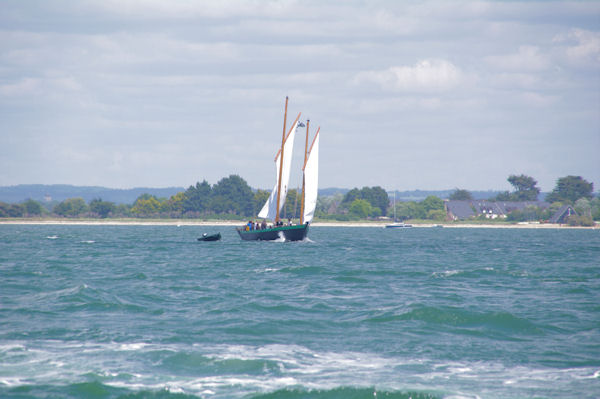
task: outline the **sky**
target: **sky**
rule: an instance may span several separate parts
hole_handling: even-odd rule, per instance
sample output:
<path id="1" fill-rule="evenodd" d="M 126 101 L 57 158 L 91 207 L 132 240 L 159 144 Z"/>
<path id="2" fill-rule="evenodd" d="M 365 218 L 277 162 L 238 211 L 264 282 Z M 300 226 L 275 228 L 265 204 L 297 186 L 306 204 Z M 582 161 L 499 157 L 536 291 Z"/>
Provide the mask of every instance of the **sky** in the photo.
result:
<path id="1" fill-rule="evenodd" d="M 310 136 L 320 126 L 320 188 L 380 186 L 388 190 L 436 189 L 511 190 L 507 176 L 525 174 L 536 179 L 542 191 L 551 191 L 559 178 L 574 174 L 594 183 L 595 190 L 600 189 L 600 1 L 421 1 L 289 0 L 142 1 L 126 0 L 38 1 L 2 0 L 0 10 L 0 186 L 23 184 L 97 185 L 114 188 L 187 186 L 206 179 L 211 185 L 232 174 L 242 176 L 252 188 L 271 188 L 275 181 L 274 157 L 281 143 L 285 98 L 289 95 L 288 124 L 302 111 L 301 120 L 310 119 Z M 299 184 L 306 129 L 299 129 L 295 141 L 295 170 L 290 187 Z"/>

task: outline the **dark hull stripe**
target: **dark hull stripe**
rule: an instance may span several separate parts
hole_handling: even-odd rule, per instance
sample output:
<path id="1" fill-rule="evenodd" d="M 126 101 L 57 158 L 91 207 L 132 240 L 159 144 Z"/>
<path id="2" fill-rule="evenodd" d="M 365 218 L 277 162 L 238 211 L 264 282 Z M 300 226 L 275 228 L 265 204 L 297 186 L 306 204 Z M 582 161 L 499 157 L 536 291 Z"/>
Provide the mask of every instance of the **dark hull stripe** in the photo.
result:
<path id="1" fill-rule="evenodd" d="M 282 234 L 286 241 L 299 241 L 304 239 L 308 232 L 308 224 L 304 225 L 296 226 L 284 226 L 268 229 L 247 231 L 240 229 L 236 229 L 242 240 L 251 241 L 272 241 L 280 238 L 280 233 Z"/>

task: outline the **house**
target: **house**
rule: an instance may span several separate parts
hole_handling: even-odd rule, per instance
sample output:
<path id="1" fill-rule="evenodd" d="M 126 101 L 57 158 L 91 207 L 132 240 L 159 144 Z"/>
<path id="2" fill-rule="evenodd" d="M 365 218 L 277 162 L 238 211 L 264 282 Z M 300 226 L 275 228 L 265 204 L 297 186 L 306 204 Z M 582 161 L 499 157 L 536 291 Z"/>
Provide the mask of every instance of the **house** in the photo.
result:
<path id="1" fill-rule="evenodd" d="M 547 209 L 551 204 L 541 201 L 524 201 L 520 202 L 512 201 L 498 201 L 498 202 L 483 200 L 476 200 L 460 201 L 446 200 L 445 204 L 448 217 L 453 220 L 461 220 L 482 215 L 489 219 L 506 218 L 509 213 L 516 210 L 523 211 L 530 207 L 534 207 L 542 209 Z"/>
<path id="2" fill-rule="evenodd" d="M 471 204 L 472 201 L 452 200 L 446 200 L 445 203 L 446 212 L 449 219 L 455 220 L 459 220 L 466 219 L 477 216 L 475 208 Z"/>
<path id="3" fill-rule="evenodd" d="M 550 218 L 549 222 L 551 223 L 562 224 L 567 223 L 568 218 L 572 215 L 577 215 L 576 211 L 569 205 L 564 205 L 556 211 L 554 215 Z"/>

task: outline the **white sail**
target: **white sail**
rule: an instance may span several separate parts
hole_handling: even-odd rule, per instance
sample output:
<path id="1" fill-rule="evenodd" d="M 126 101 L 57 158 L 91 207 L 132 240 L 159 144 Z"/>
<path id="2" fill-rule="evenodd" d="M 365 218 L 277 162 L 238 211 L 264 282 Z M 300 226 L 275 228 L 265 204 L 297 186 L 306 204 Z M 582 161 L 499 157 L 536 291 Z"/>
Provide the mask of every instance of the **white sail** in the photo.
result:
<path id="1" fill-rule="evenodd" d="M 282 179 L 281 183 L 280 210 L 283 208 L 287 194 L 291 169 L 291 164 L 296 127 L 297 127 L 297 121 L 292 127 L 291 131 L 284 144 L 283 155 Z M 264 219 L 275 220 L 277 212 L 277 204 L 279 169 L 280 168 L 281 152 L 276 159 L 276 182 L 270 196 L 257 216 Z"/>
<path id="2" fill-rule="evenodd" d="M 304 169 L 305 199 L 304 212 L 303 219 L 305 223 L 312 221 L 317 202 L 318 188 L 318 168 L 319 146 L 319 135 L 317 134 L 313 144 Z"/>

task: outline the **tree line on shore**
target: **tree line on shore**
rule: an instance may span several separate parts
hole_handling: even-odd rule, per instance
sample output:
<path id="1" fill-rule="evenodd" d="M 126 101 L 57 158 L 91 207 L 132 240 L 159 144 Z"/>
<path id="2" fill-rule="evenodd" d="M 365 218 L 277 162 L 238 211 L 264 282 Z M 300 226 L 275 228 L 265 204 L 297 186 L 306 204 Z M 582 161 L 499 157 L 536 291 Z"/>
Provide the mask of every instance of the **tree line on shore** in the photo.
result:
<path id="1" fill-rule="evenodd" d="M 17 204 L 0 203 L 0 217 L 41 217 L 46 216 L 72 218 L 189 218 L 242 220 L 255 217 L 271 193 L 265 190 L 252 190 L 245 180 L 237 175 L 231 175 L 212 185 L 204 180 L 168 198 L 161 198 L 148 194 L 141 194 L 133 204 L 117 204 L 97 198 L 87 203 L 81 198 L 69 198 L 50 207 L 31 199 Z M 318 198 L 316 217 L 325 220 L 347 221 L 383 217 L 395 217 L 400 220 L 416 219 L 436 221 L 444 221 L 446 217 L 444 201 L 436 196 L 429 196 L 421 201 L 406 201 L 391 203 L 387 192 L 380 186 L 351 189 L 348 193 Z M 578 212 L 581 224 L 600 219 L 600 199 L 593 197 L 593 185 L 579 176 L 568 176 L 558 179 L 556 187 L 545 200 L 553 205 L 545 209 L 535 208 L 511 212 L 506 218 L 510 221 L 535 220 L 548 220 L 549 214 L 564 204 L 573 205 Z M 507 178 L 515 190 L 503 192 L 489 201 L 537 201 L 540 192 L 535 179 L 525 175 L 512 175 Z M 298 190 L 293 189 L 288 191 L 282 217 L 296 219 L 300 217 L 301 199 Z M 457 189 L 450 195 L 449 200 L 474 200 L 468 190 Z"/>

